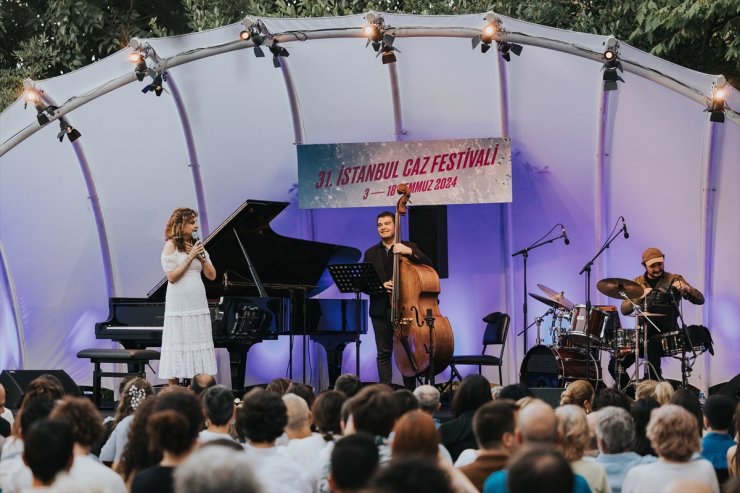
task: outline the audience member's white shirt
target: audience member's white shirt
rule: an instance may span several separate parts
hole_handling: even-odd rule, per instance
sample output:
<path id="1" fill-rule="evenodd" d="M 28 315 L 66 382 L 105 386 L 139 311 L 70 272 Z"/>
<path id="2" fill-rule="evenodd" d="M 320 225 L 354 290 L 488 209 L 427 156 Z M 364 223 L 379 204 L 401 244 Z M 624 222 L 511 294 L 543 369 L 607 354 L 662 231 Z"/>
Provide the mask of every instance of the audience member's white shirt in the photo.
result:
<path id="1" fill-rule="evenodd" d="M 104 462 L 118 462 L 128 441 L 128 432 L 134 416 L 133 414 L 122 419 L 116 426 L 101 450 L 100 456 L 100 460 Z"/>
<path id="2" fill-rule="evenodd" d="M 100 463 L 94 458 L 88 455 L 86 456 L 79 455 L 75 457 L 72 467 L 69 472 L 69 476 L 73 479 L 89 488 L 93 491 L 103 493 L 126 493 L 127 489 L 122 477 L 110 468 Z"/>
<path id="3" fill-rule="evenodd" d="M 64 493 L 95 493 L 101 490 L 90 489 L 90 487 L 84 484 L 82 484 L 65 473 L 60 473 L 51 485 L 46 487 L 34 487 L 30 486 L 22 490 L 20 493 L 35 493 L 39 492 Z"/>
<path id="4" fill-rule="evenodd" d="M 304 438 L 291 440 L 285 447 L 278 447 L 278 452 L 282 455 L 296 462 L 301 466 L 311 468 L 318 458 L 322 450 L 331 442 L 327 442 L 321 434 L 314 432 L 311 436 Z M 342 437 L 336 437 L 337 440 Z"/>
<path id="5" fill-rule="evenodd" d="M 14 422 L 14 418 L 11 410 L 7 408 L 5 408 L 5 410 L 0 415 L 0 417 L 4 418 L 7 421 L 12 425 Z"/>
<path id="6" fill-rule="evenodd" d="M 473 463 L 477 458 L 478 449 L 464 449 L 458 457 L 458 458 L 454 463 L 454 468 L 460 468 Z"/>
<path id="7" fill-rule="evenodd" d="M 713 493 L 719 493 L 719 484 L 712 464 L 706 460 L 695 460 L 683 463 L 670 463 L 661 459 L 653 463 L 635 466 L 627 473 L 622 489 L 622 493 L 650 493 L 662 491 L 666 486 L 675 481 L 688 478 L 696 480 L 707 484 Z"/>
<path id="8" fill-rule="evenodd" d="M 587 482 L 593 493 L 612 493 L 611 487 L 609 483 L 605 468 L 602 465 L 592 461 L 586 461 L 583 458 L 570 463 L 573 472 L 582 476 Z"/>
<path id="9" fill-rule="evenodd" d="M 9 459 L 17 455 L 22 455 L 24 448 L 22 439 L 11 435 L 5 442 L 0 453 L 0 460 Z"/>
<path id="10" fill-rule="evenodd" d="M 244 447 L 248 458 L 254 466 L 253 471 L 263 487 L 263 493 L 314 493 L 316 480 L 310 476 L 295 462 L 279 454 L 276 447 L 264 448 L 257 448 L 245 443 Z"/>
<path id="11" fill-rule="evenodd" d="M 4 493 L 20 493 L 23 489 L 31 487 L 33 480 L 31 470 L 25 464 L 22 458 L 22 454 L 0 461 L 0 489 Z"/>
<path id="12" fill-rule="evenodd" d="M 221 439 L 225 439 L 234 440 L 228 433 L 220 433 L 207 430 L 203 430 L 199 433 L 198 440 L 200 443 L 204 443 L 215 440 Z"/>

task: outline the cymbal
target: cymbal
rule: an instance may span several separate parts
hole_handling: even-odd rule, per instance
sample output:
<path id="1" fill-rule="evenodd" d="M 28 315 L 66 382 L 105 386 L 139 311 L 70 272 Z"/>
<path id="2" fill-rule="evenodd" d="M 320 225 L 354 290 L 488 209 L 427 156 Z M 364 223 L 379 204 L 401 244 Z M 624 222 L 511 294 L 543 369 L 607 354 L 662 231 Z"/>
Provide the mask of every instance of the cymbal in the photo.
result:
<path id="1" fill-rule="evenodd" d="M 597 282 L 597 289 L 602 293 L 610 298 L 623 299 L 620 292 L 624 292 L 629 299 L 636 299 L 641 297 L 645 290 L 637 283 L 627 279 L 619 278 L 607 278 Z"/>
<path id="2" fill-rule="evenodd" d="M 547 294 L 550 299 L 555 302 L 560 306 L 568 310 L 572 310 L 575 305 L 571 301 L 564 297 L 563 292 L 558 292 L 542 284 L 537 284 L 538 288 L 546 294 Z"/>
<path id="3" fill-rule="evenodd" d="M 531 297 L 538 301 L 551 307 L 557 309 L 562 309 L 563 307 L 562 305 L 557 302 L 543 296 L 536 294 L 532 293 L 528 293 Z"/>
<path id="4" fill-rule="evenodd" d="M 634 317 L 644 316 L 647 317 L 664 317 L 668 315 L 662 313 L 644 312 L 644 311 L 640 313 L 634 312 L 625 316 Z"/>

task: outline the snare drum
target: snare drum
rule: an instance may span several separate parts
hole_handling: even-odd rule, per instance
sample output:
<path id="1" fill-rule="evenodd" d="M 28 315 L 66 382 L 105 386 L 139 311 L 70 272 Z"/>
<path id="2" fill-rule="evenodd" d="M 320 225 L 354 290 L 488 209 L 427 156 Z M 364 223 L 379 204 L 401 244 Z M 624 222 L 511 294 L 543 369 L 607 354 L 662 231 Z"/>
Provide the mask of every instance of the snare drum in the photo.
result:
<path id="1" fill-rule="evenodd" d="M 520 381 L 531 388 L 546 387 L 563 387 L 567 382 L 582 379 L 588 380 L 595 387 L 601 380 L 602 371 L 599 360 L 582 349 L 574 348 L 558 348 L 539 345 L 531 348 L 524 357 L 520 372 Z"/>
<path id="2" fill-rule="evenodd" d="M 661 334 L 661 344 L 663 356 L 675 356 L 681 354 L 683 351 L 683 337 L 681 331 L 674 331 Z"/>

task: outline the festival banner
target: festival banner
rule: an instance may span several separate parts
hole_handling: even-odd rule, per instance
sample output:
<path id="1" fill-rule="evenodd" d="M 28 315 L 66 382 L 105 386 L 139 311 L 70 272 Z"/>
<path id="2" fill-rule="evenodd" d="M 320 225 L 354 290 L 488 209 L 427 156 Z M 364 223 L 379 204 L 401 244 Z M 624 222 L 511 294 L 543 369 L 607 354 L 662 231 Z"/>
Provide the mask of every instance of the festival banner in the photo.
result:
<path id="1" fill-rule="evenodd" d="M 385 206 L 394 203 L 397 198 L 397 187 L 402 183 L 408 184 L 414 205 L 429 205 L 512 202 L 511 155 L 510 140 L 501 138 L 481 138 L 450 140 L 321 144 L 297 145 L 299 192 L 299 207 L 307 209 Z"/>

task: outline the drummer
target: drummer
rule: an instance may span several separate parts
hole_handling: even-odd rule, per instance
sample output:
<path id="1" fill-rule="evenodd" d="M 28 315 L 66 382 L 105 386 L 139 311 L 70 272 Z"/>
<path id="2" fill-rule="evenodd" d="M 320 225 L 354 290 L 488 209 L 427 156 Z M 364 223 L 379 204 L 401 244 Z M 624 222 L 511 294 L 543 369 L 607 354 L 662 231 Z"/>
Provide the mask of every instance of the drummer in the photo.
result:
<path id="1" fill-rule="evenodd" d="M 679 303 L 682 298 L 698 306 L 704 303 L 704 296 L 700 291 L 688 284 L 681 275 L 669 273 L 664 270 L 665 255 L 658 248 L 650 247 L 645 250 L 642 255 L 642 264 L 645 268 L 645 273 L 632 280 L 645 290 L 640 298 L 631 301 L 639 305 L 644 311 L 661 315 L 649 318 L 661 330 L 660 334 L 652 324 L 646 323 L 648 330 L 648 360 L 651 366 L 650 379 L 662 379 L 661 366 L 661 334 L 678 330 Z M 625 300 L 620 307 L 623 315 L 632 315 L 634 310 L 633 304 Z M 630 367 L 635 361 L 635 353 L 628 353 L 622 360 L 623 369 Z M 609 364 L 609 371 L 617 380 L 613 357 Z"/>

